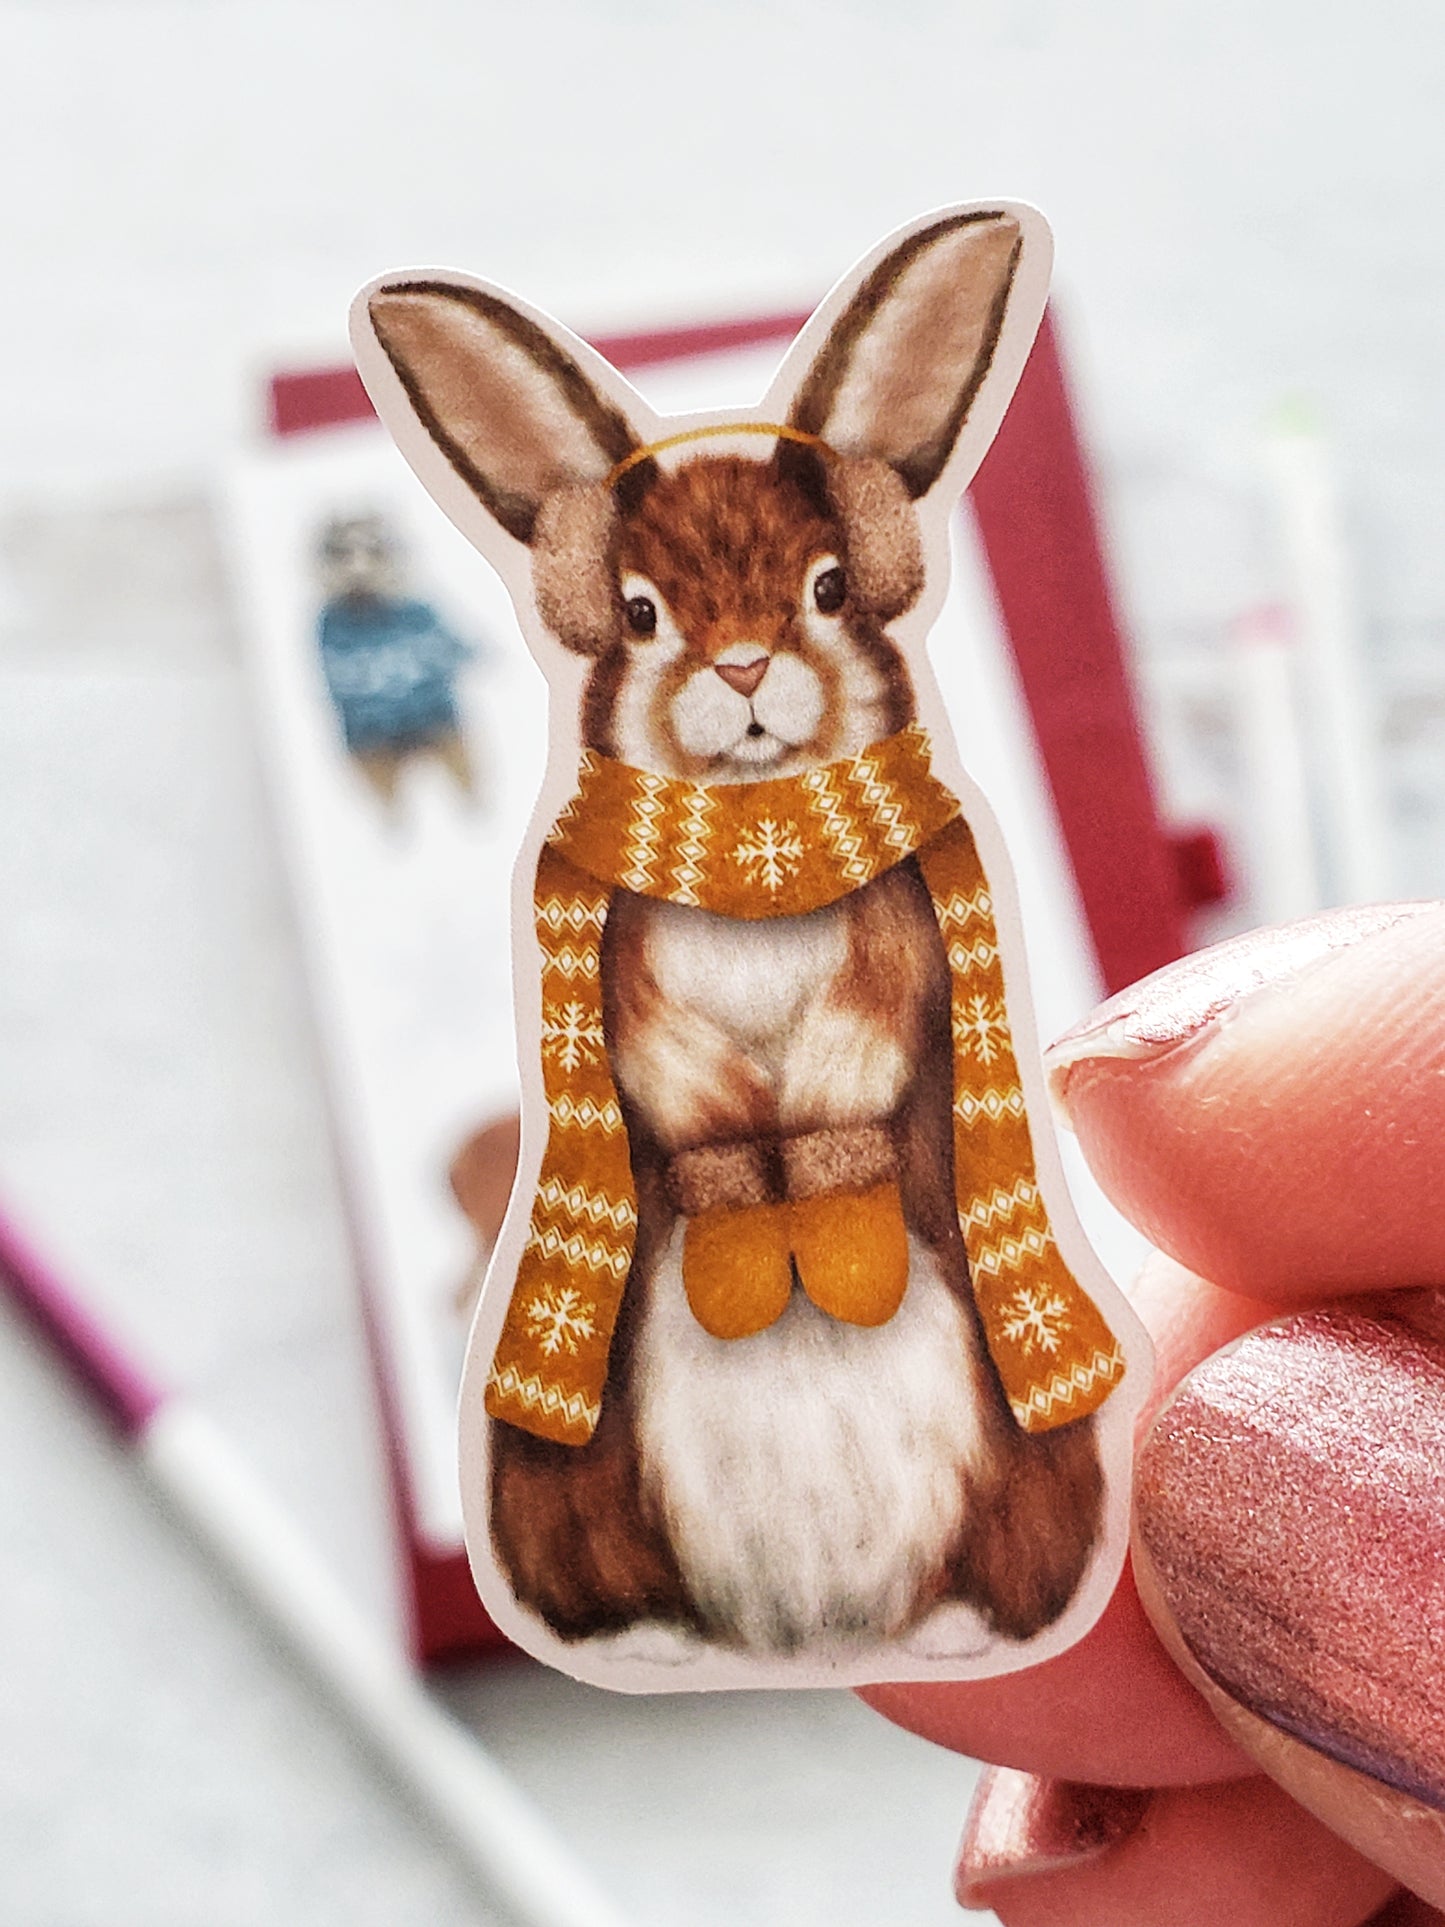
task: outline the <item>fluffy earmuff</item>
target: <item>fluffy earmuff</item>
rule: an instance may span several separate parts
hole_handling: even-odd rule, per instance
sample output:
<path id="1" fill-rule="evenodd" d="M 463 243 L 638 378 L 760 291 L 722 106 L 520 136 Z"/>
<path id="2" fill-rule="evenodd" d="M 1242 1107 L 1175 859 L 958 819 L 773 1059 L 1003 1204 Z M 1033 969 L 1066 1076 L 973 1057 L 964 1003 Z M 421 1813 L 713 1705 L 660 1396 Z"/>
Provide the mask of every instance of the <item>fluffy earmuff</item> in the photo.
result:
<path id="1" fill-rule="evenodd" d="M 917 514 L 906 483 L 887 460 L 839 457 L 827 464 L 827 494 L 845 530 L 849 587 L 857 601 L 884 622 L 899 616 L 914 603 L 924 586 L 925 567 Z"/>
<path id="2" fill-rule="evenodd" d="M 545 497 L 538 511 L 532 541 L 533 586 L 538 612 L 543 623 L 565 646 L 584 654 L 598 654 L 618 639 L 622 614 L 612 562 L 617 530 L 617 513 L 613 492 L 601 483 L 558 488 Z"/>

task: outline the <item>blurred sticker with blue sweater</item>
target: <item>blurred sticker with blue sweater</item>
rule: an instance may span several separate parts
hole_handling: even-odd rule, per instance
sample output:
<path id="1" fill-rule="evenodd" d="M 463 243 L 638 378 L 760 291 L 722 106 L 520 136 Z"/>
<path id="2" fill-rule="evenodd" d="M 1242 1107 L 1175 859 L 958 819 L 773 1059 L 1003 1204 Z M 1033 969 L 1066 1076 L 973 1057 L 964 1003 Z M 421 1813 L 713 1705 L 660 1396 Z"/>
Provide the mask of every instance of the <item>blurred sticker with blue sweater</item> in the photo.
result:
<path id="1" fill-rule="evenodd" d="M 451 772 L 460 788 L 475 797 L 480 794 L 475 764 L 464 731 L 456 690 L 459 671 L 482 654 L 477 645 L 458 636 L 432 601 L 408 591 L 408 557 L 401 536 L 381 513 L 334 517 L 325 525 L 316 549 L 325 598 L 318 620 L 318 641 L 327 687 L 348 752 L 380 796 L 389 804 L 395 799 L 400 773 L 412 758 L 434 757 Z"/>

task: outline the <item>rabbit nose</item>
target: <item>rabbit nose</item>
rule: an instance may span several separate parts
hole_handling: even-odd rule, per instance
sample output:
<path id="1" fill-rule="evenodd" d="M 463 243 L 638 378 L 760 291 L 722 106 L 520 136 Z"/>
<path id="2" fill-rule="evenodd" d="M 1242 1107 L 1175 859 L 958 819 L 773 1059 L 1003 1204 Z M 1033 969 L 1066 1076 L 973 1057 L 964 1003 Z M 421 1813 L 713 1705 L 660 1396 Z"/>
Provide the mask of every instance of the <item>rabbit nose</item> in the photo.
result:
<path id="1" fill-rule="evenodd" d="M 770 658 L 765 652 L 750 660 L 743 662 L 721 660 L 713 664 L 716 673 L 733 689 L 745 697 L 749 697 L 756 691 L 768 669 Z"/>

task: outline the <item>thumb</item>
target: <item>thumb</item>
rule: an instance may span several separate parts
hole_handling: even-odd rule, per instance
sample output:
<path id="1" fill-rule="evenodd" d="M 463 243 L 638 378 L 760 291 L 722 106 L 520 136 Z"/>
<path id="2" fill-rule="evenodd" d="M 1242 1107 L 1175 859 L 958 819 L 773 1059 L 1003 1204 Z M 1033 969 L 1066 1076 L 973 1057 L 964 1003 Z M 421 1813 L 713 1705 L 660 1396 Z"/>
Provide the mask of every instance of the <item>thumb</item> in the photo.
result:
<path id="1" fill-rule="evenodd" d="M 1133 1561 L 1141 1599 L 1163 1642 L 1236 1742 L 1298 1802 L 1423 1898 L 1445 1905 L 1445 1466 L 1445 1293 L 1426 1292 L 1342 1303 L 1261 1327 L 1194 1370 L 1162 1412 L 1139 1455 Z"/>

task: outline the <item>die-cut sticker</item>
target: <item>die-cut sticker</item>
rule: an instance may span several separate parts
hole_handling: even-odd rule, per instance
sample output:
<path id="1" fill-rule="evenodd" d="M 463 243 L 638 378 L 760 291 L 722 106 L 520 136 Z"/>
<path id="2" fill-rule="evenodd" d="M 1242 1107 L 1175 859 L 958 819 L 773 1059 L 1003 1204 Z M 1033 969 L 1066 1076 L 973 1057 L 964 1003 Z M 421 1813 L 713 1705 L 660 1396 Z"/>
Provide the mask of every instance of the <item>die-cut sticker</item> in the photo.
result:
<path id="1" fill-rule="evenodd" d="M 1124 1556 L 1132 1421 L 1148 1389 L 1148 1342 L 1085 1242 L 1064 1189 L 1035 1052 L 1012 877 L 993 815 L 960 766 L 924 651 L 948 578 L 947 520 L 1005 410 L 1043 311 L 1051 252 L 1047 226 L 1032 208 L 995 202 L 941 211 L 892 236 L 840 284 L 799 336 L 756 414 L 662 419 L 586 344 L 506 292 L 449 273 L 387 275 L 359 295 L 352 322 L 358 362 L 377 408 L 434 497 L 501 572 L 552 692 L 548 774 L 514 883 L 515 980 L 524 1111 L 518 1179 L 477 1310 L 461 1400 L 461 1469 L 470 1555 L 484 1603 L 518 1644 L 575 1675 L 625 1691 L 986 1676 L 1037 1663 L 1078 1640 L 1102 1611 Z"/>

